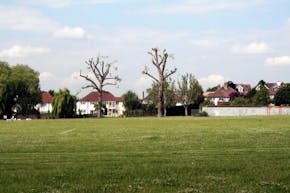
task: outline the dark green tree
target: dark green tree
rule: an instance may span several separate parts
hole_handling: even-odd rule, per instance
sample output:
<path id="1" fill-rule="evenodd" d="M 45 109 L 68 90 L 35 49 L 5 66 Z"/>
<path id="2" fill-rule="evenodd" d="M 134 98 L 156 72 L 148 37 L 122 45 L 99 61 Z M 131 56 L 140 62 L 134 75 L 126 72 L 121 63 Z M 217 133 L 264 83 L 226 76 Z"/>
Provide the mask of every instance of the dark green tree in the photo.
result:
<path id="1" fill-rule="evenodd" d="M 128 91 L 124 94 L 123 94 L 122 98 L 123 96 L 123 103 L 127 111 L 133 110 L 141 108 L 141 104 L 137 94 L 134 92 L 130 90 Z"/>
<path id="2" fill-rule="evenodd" d="M 0 114 L 1 118 L 4 114 L 11 116 L 11 113 L 8 113 L 9 111 L 11 112 L 11 109 L 13 105 L 13 100 L 11 101 L 8 100 L 12 98 L 10 95 L 13 93 L 9 92 L 9 79 L 11 75 L 11 70 L 7 62 L 4 62 L 0 61 Z M 9 108 L 10 110 L 8 110 Z"/>
<path id="3" fill-rule="evenodd" d="M 188 73 L 184 75 L 182 75 L 181 80 L 178 81 L 178 94 L 180 98 L 180 102 L 181 102 L 184 108 L 185 112 L 185 116 L 188 116 L 188 106 L 192 104 L 197 105 L 199 105 L 203 100 L 203 91 L 198 81 L 194 76 L 194 75 Z"/>
<path id="4" fill-rule="evenodd" d="M 214 87 L 209 88 L 205 91 L 209 92 L 213 92 L 217 90 L 218 86 L 214 86 Z"/>
<path id="5" fill-rule="evenodd" d="M 1 116 L 5 114 L 10 117 L 15 113 L 25 115 L 39 113 L 35 110 L 34 106 L 41 101 L 41 94 L 39 86 L 39 74 L 35 71 L 29 67 L 25 65 L 17 65 L 13 67 L 9 67 L 8 63 L 4 62 L 0 62 L 0 112 Z"/>
<path id="6" fill-rule="evenodd" d="M 52 105 L 53 109 L 52 111 L 52 115 L 57 118 L 69 118 L 73 117 L 76 113 L 76 97 L 72 95 L 71 95 L 69 90 L 65 88 L 64 90 L 60 89 L 55 95 L 53 99 Z"/>
<path id="7" fill-rule="evenodd" d="M 16 104 L 20 107 L 20 113 L 23 115 L 33 114 L 35 113 L 35 109 L 34 108 L 37 104 L 41 102 L 41 92 L 39 84 L 39 73 L 35 71 L 29 67 L 25 65 L 17 65 L 13 67 L 12 66 L 10 81 L 11 81 L 10 85 L 12 85 L 12 89 L 14 90 Z"/>
<path id="8" fill-rule="evenodd" d="M 250 99 L 252 99 L 256 93 L 256 91 L 257 93 L 256 88 L 252 88 L 245 96 L 245 98 Z"/>
<path id="9" fill-rule="evenodd" d="M 250 105 L 250 103 L 248 99 L 242 97 L 238 97 L 236 98 L 230 102 L 230 105 L 233 106 L 246 106 Z"/>
<path id="10" fill-rule="evenodd" d="M 199 108 L 201 111 L 202 107 L 211 106 L 215 106 L 213 101 L 212 101 L 208 99 L 204 100 L 201 104 L 200 102 Z"/>
<path id="11" fill-rule="evenodd" d="M 274 97 L 274 101 L 275 105 L 279 106 L 282 105 L 290 105 L 290 84 L 287 84 L 286 86 L 279 89 L 276 93 Z"/>
<path id="12" fill-rule="evenodd" d="M 263 106 L 268 105 L 270 103 L 270 99 L 268 90 L 267 89 L 264 85 L 260 85 L 259 88 L 259 89 L 253 97 L 252 100 L 254 104 L 254 105 Z"/>
<path id="13" fill-rule="evenodd" d="M 47 92 L 52 96 L 56 95 L 55 94 L 55 91 L 51 89 Z"/>

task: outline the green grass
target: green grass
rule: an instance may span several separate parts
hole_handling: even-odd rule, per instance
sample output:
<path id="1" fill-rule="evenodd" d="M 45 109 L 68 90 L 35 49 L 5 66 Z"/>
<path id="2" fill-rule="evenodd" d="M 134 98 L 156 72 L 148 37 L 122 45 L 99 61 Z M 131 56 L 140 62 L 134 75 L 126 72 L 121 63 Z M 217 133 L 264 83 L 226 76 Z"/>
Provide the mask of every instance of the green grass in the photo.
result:
<path id="1" fill-rule="evenodd" d="M 280 117 L 210 118 L 177 117 L 160 119 L 154 118 L 131 118 L 111 119 L 47 120 L 20 121 L 10 122 L 0 121 L 0 193 L 21 192 L 25 193 L 42 192 L 60 193 L 73 192 L 234 192 L 238 193 L 253 192 L 290 192 L 290 117 L 285 115 Z"/>

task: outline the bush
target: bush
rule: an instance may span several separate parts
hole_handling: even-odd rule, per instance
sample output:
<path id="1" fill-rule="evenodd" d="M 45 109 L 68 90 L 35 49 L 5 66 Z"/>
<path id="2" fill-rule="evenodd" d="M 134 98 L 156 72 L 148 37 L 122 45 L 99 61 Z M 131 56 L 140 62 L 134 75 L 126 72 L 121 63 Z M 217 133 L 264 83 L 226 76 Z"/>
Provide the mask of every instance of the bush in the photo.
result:
<path id="1" fill-rule="evenodd" d="M 208 117 L 208 113 L 204 111 L 198 113 L 194 116 L 201 117 Z"/>

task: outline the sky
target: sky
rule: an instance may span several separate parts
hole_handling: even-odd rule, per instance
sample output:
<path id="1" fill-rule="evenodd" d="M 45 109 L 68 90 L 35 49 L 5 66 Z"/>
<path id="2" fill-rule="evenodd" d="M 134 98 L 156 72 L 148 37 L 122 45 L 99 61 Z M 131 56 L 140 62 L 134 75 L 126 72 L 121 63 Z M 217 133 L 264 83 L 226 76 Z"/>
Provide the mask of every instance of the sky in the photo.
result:
<path id="1" fill-rule="evenodd" d="M 150 87 L 152 80 L 141 73 L 147 65 L 152 74 L 156 74 L 148 52 L 155 47 L 161 50 L 166 49 L 173 57 L 168 60 L 167 69 L 177 68 L 177 73 L 171 78 L 177 79 L 186 73 L 191 73 L 197 78 L 204 89 L 229 81 L 236 83 L 246 83 L 255 86 L 259 80 L 263 79 L 267 82 L 290 82 L 290 0 L 284 0 L 122 0 L 0 0 L 0 61 L 7 61 L 10 65 L 23 64 L 27 65 L 39 72 L 40 86 L 43 91 L 54 90 L 69 88 L 72 94 L 82 97 L 92 90 L 81 89 L 87 84 L 79 75 L 80 71 L 88 74 L 86 61 L 97 56 L 107 56 L 106 62 L 116 61 L 117 73 L 122 80 L 118 86 L 105 87 L 105 90 L 111 91 L 115 96 L 120 96 L 128 90 L 132 90 L 141 96 L 143 91 Z"/>

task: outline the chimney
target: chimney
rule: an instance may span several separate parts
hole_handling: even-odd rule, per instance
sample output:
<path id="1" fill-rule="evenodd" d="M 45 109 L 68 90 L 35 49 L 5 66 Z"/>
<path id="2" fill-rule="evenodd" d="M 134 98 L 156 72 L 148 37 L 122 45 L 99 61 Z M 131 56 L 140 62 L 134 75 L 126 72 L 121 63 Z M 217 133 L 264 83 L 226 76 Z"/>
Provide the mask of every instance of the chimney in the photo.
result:
<path id="1" fill-rule="evenodd" d="M 142 100 L 144 100 L 145 96 L 144 91 L 142 93 Z"/>

